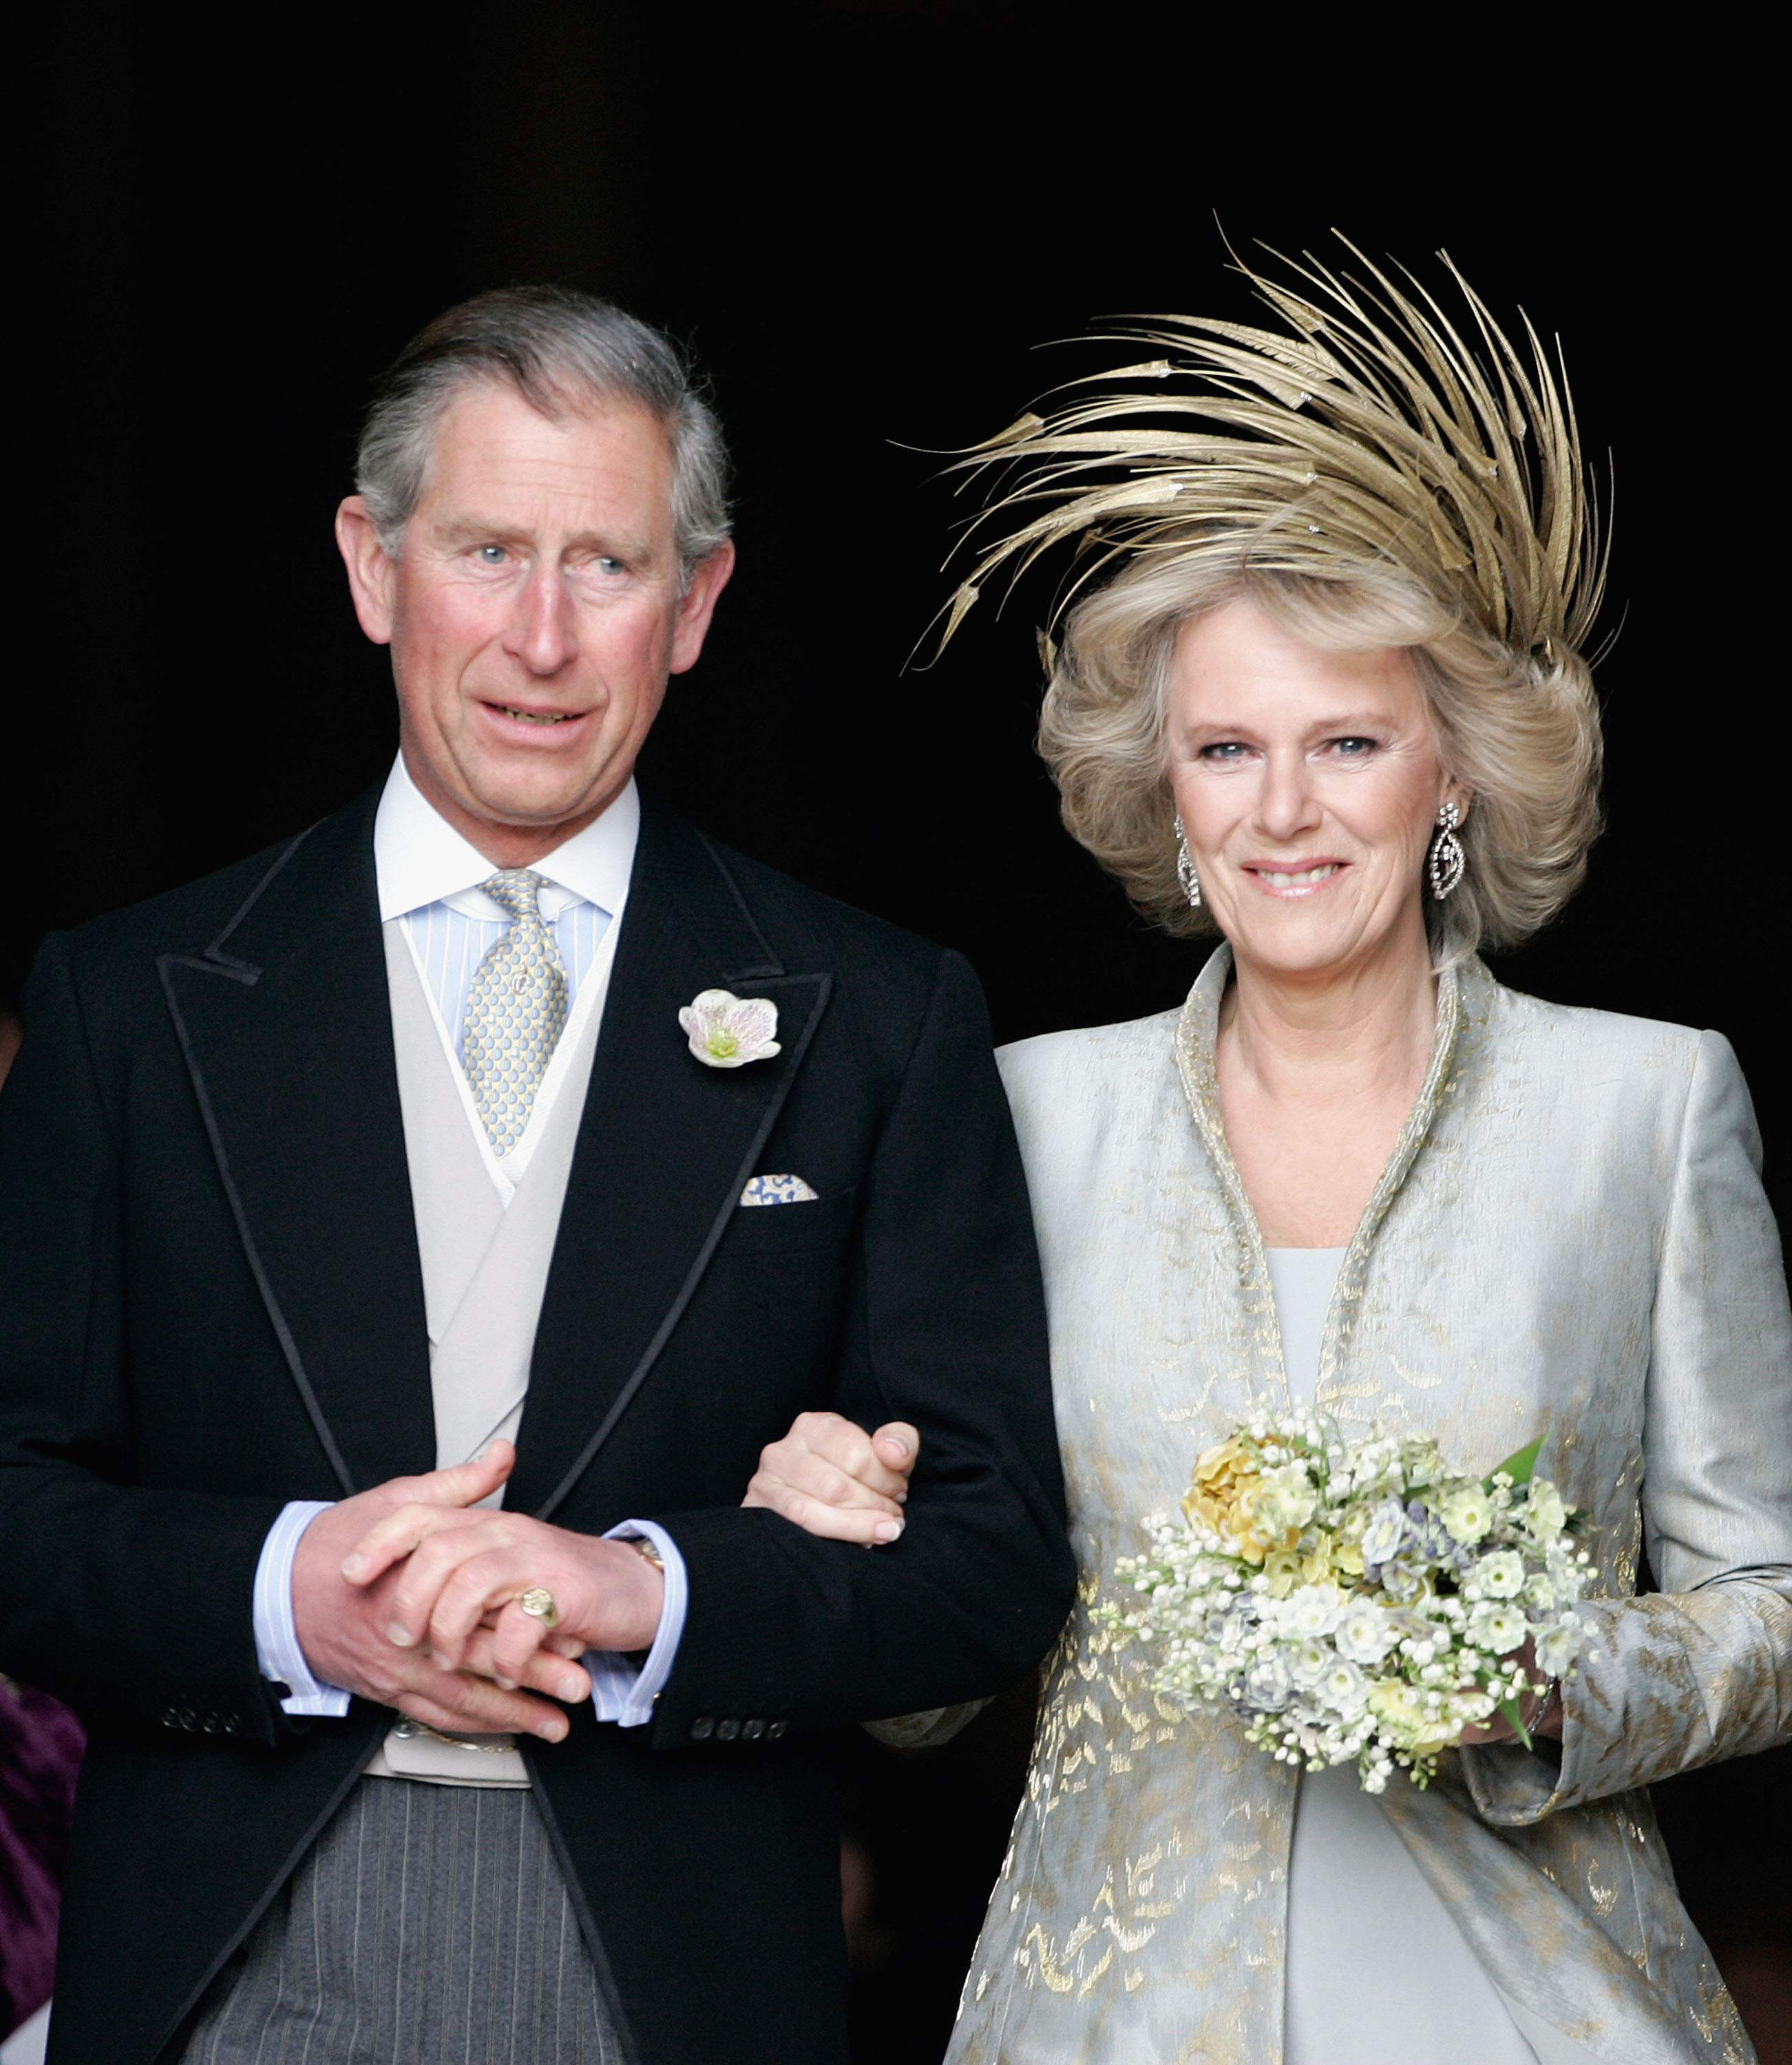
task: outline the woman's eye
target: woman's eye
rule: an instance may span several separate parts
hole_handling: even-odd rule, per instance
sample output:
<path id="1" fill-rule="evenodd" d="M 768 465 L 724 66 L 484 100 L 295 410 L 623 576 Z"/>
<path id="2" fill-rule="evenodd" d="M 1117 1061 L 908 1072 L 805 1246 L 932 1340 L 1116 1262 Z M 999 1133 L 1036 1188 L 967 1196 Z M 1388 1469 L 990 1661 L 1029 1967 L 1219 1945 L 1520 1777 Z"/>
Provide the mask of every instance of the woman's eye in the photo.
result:
<path id="1" fill-rule="evenodd" d="M 1207 746 L 1201 750 L 1200 758 L 1207 762 L 1221 764 L 1235 764 L 1242 759 L 1248 749 L 1240 742 L 1224 742 Z"/>
<path id="2" fill-rule="evenodd" d="M 1341 757 L 1365 757 L 1373 753 L 1376 747 L 1376 741 L 1360 737 L 1345 737 L 1333 742 L 1333 747 Z"/>

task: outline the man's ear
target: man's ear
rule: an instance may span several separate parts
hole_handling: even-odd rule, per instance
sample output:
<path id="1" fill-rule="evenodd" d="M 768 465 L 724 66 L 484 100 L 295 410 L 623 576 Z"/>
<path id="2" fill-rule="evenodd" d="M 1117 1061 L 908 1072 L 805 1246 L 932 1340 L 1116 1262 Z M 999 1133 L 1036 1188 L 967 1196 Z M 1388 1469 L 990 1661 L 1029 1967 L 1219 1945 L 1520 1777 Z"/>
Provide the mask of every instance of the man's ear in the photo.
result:
<path id="1" fill-rule="evenodd" d="M 366 636 L 374 644 L 390 644 L 394 625 L 393 577 L 395 564 L 382 543 L 363 497 L 357 494 L 342 500 L 335 520 L 335 536 L 346 566 L 358 620 Z"/>
<path id="2" fill-rule="evenodd" d="M 699 657 L 718 597 L 731 576 L 735 564 L 735 548 L 731 540 L 726 540 L 694 568 L 689 586 L 679 602 L 668 672 L 676 674 L 690 669 Z"/>

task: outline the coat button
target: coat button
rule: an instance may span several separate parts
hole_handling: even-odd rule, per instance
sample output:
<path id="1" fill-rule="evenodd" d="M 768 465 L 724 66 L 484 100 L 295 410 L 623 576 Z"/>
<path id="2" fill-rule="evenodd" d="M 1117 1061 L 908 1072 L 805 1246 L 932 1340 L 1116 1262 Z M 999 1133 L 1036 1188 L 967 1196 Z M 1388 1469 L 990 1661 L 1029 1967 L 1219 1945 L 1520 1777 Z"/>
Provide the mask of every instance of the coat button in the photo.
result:
<path id="1" fill-rule="evenodd" d="M 765 1722 L 760 1719 L 749 1719 L 744 1724 L 742 1729 L 742 1739 L 750 1741 L 758 1740 L 765 1732 Z"/>
<path id="2" fill-rule="evenodd" d="M 717 1740 L 723 1741 L 733 1741 L 739 1736 L 742 1726 L 737 1719 L 731 1717 L 722 1719 L 718 1724 L 716 1730 Z"/>
<path id="3" fill-rule="evenodd" d="M 715 1724 L 713 1717 L 698 1717 L 692 1722 L 690 1733 L 693 1740 L 708 1740 L 714 1732 Z"/>
<path id="4" fill-rule="evenodd" d="M 221 1725 L 220 1718 L 214 1713 L 208 1713 L 204 1716 L 201 1725 L 204 1732 L 215 1733 L 219 1732 Z"/>
<path id="5" fill-rule="evenodd" d="M 180 1717 L 176 1710 L 171 1707 L 164 1710 L 160 1716 L 160 1723 L 164 1728 L 176 1728 L 180 1726 Z"/>
<path id="6" fill-rule="evenodd" d="M 767 1740 L 776 1740 L 783 1737 L 787 1729 L 787 1723 L 782 1719 L 771 1721 L 767 1728 Z"/>
<path id="7" fill-rule="evenodd" d="M 225 1716 L 222 1722 L 223 1731 L 226 1733 L 233 1735 L 240 1732 L 241 1723 L 239 1716 L 233 1713 Z"/>
<path id="8" fill-rule="evenodd" d="M 197 1716 L 192 1710 L 182 1709 L 179 1717 L 180 1728 L 186 1732 L 194 1732 L 199 1725 Z"/>

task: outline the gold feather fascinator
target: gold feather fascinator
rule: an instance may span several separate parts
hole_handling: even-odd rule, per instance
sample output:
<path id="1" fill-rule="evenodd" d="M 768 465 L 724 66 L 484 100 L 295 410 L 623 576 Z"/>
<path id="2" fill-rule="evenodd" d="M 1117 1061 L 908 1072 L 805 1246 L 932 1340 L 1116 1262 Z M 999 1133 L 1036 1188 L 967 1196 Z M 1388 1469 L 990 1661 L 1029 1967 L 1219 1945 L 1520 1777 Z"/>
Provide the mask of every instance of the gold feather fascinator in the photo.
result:
<path id="1" fill-rule="evenodd" d="M 1549 660 L 1580 646 L 1600 602 L 1606 559 L 1567 386 L 1526 317 L 1519 349 L 1445 253 L 1439 255 L 1463 304 L 1460 323 L 1403 267 L 1403 284 L 1340 236 L 1365 278 L 1341 274 L 1308 256 L 1285 283 L 1241 262 L 1237 267 L 1283 327 L 1275 329 L 1190 316 L 1139 317 L 1115 325 L 1113 333 L 1159 355 L 1069 383 L 1048 414 L 1029 413 L 961 457 L 955 469 L 996 478 L 997 491 L 961 542 L 977 562 L 946 608 L 942 647 L 999 569 L 1014 580 L 1054 545 L 1074 540 L 1080 556 L 1053 617 L 1117 559 L 1171 554 L 1205 560 L 1228 558 L 1254 572 L 1346 579 L 1390 564 L 1424 584 L 1453 613 L 1511 650 Z"/>
<path id="2" fill-rule="evenodd" d="M 1175 814 L 1163 750 L 1164 670 L 1178 624 L 1203 606 L 1248 593 L 1305 635 L 1423 648 L 1422 673 L 1446 760 L 1470 797 L 1462 836 L 1468 870 L 1446 903 L 1426 904 L 1440 965 L 1487 945 L 1517 944 L 1555 915 L 1579 883 L 1599 825 L 1600 721 L 1583 645 L 1600 603 L 1607 560 L 1567 382 L 1526 318 L 1516 344 L 1445 256 L 1453 313 L 1408 270 L 1380 269 L 1341 237 L 1352 271 L 1277 258 L 1288 279 L 1239 266 L 1278 327 L 1174 315 L 1131 319 L 1114 333 L 1156 354 L 1076 382 L 955 462 L 988 495 L 959 545 L 975 562 L 944 613 L 943 648 L 993 575 L 1013 582 L 1057 545 L 1075 548 L 1051 620 L 1065 646 L 1041 641 L 1048 675 L 1038 742 L 1059 788 L 1065 823 L 1154 922 L 1185 936 L 1212 928 L 1211 910 L 1191 907 L 1178 876 Z"/>

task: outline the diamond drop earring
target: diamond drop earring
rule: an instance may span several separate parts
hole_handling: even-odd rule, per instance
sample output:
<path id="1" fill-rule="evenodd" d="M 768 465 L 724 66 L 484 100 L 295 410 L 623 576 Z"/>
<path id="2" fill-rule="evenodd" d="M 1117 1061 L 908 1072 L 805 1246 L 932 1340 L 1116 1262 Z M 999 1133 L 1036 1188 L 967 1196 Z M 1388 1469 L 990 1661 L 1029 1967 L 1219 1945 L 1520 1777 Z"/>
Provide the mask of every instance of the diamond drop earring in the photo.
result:
<path id="1" fill-rule="evenodd" d="M 1182 822 L 1179 814 L 1175 819 L 1177 854 L 1176 871 L 1179 882 L 1190 906 L 1195 908 L 1201 907 L 1202 898 L 1198 875 L 1188 847 Z"/>
<path id="2" fill-rule="evenodd" d="M 1448 802 L 1440 806 L 1436 818 L 1437 829 L 1430 851 L 1427 870 L 1434 899 L 1445 901 L 1459 885 L 1466 869 L 1466 852 L 1455 830 L 1462 819 L 1458 806 Z"/>

